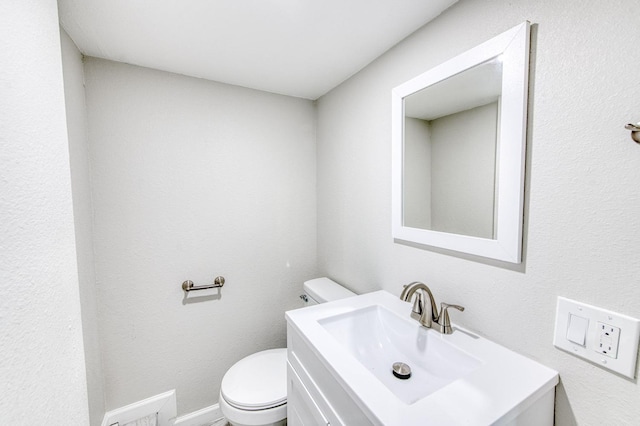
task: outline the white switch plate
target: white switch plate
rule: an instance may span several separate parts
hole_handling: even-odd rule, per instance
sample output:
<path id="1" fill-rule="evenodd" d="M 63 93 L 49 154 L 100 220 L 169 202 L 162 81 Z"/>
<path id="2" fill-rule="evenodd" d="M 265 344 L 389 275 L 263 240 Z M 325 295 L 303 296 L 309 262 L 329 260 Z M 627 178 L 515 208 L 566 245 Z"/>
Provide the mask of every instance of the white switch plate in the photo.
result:
<path id="1" fill-rule="evenodd" d="M 554 337 L 553 343 L 555 347 L 566 351 L 574 355 L 588 360 L 603 368 L 608 369 L 630 378 L 635 378 L 636 361 L 640 336 L 640 320 L 624 315 L 586 304 L 562 297 L 558 297 Z M 584 347 L 572 342 L 567 339 L 570 315 L 575 315 L 589 320 Z M 600 348 L 602 338 L 601 325 L 613 327 L 614 333 L 612 345 L 617 338 L 616 353 L 603 354 Z"/>

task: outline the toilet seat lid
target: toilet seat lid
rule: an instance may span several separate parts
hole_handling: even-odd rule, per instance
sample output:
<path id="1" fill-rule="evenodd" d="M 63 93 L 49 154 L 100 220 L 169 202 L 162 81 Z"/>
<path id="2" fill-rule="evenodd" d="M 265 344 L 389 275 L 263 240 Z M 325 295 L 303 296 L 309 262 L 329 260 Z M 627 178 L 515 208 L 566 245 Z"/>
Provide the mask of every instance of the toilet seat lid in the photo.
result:
<path id="1" fill-rule="evenodd" d="M 286 349 L 281 348 L 263 351 L 250 355 L 237 362 L 226 372 L 221 384 L 221 394 L 228 403 L 238 408 L 252 410 L 265 409 L 281 405 L 286 402 L 287 391 L 286 378 Z"/>

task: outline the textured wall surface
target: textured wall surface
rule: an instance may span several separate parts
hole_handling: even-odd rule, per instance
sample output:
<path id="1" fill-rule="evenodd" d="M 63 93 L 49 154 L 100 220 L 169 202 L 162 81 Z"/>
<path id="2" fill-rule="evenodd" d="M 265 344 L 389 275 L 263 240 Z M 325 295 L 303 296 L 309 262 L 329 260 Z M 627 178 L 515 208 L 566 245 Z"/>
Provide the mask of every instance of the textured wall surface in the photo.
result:
<path id="1" fill-rule="evenodd" d="M 87 395 L 73 220 L 59 31 L 56 1 L 14 1 L 0 2 L 0 294 L 0 425 L 88 425 Z"/>
<path id="2" fill-rule="evenodd" d="M 113 409 L 176 388 L 179 416 L 216 403 L 222 376 L 233 363 L 252 352 L 286 345 L 284 311 L 301 305 L 298 297 L 303 281 L 316 276 L 315 108 L 312 102 L 97 59 L 87 58 L 85 68 L 93 205 L 95 210 L 94 235 L 100 336 L 105 380 L 106 410 Z M 216 290 L 191 294 L 199 300 L 192 304 L 183 300 L 182 282 L 189 278 L 199 285 L 212 282 L 216 275 L 224 275 L 227 281 L 218 300 Z"/>
<path id="3" fill-rule="evenodd" d="M 466 305 L 465 313 L 453 313 L 453 320 L 561 372 L 561 383 L 557 390 L 556 416 L 558 425 L 636 425 L 640 416 L 640 389 L 637 383 L 615 375 L 552 347 L 556 297 L 561 295 L 640 318 L 640 236 L 638 183 L 640 179 L 640 146 L 632 142 L 623 124 L 640 120 L 638 72 L 640 37 L 637 2 L 630 0 L 607 2 L 586 1 L 503 1 L 481 2 L 463 0 L 318 101 L 318 256 L 320 271 L 360 292 L 382 288 L 399 295 L 402 285 L 418 279 L 429 284 L 438 300 Z M 428 251 L 394 243 L 391 234 L 390 144 L 391 88 L 526 20 L 532 21 L 532 62 L 525 217 L 524 264 L 514 267 L 464 256 Z"/>
<path id="4" fill-rule="evenodd" d="M 446 116 L 430 121 L 431 137 L 431 177 L 432 181 L 431 192 L 432 201 L 431 212 L 432 218 L 431 229 L 439 231 L 485 238 L 492 238 L 494 234 L 494 209 L 496 152 L 497 110 L 498 104 L 496 102 Z"/>
<path id="5" fill-rule="evenodd" d="M 100 425 L 104 412 L 104 402 L 103 381 L 97 317 L 97 304 L 95 286 L 95 272 L 93 250 L 93 212 L 91 200 L 91 185 L 87 136 L 87 126 L 84 82 L 83 57 L 69 36 L 61 28 L 62 63 L 63 68 L 66 112 L 72 187 L 80 298 L 81 304 L 83 339 L 84 343 L 90 416 L 91 425 Z"/>
<path id="6" fill-rule="evenodd" d="M 432 213 L 431 195 L 432 191 L 432 184 L 431 180 L 432 170 L 431 166 L 432 146 L 430 125 L 428 121 L 406 116 L 404 122 L 404 148 L 403 193 L 403 223 L 407 226 L 416 228 L 431 229 Z"/>

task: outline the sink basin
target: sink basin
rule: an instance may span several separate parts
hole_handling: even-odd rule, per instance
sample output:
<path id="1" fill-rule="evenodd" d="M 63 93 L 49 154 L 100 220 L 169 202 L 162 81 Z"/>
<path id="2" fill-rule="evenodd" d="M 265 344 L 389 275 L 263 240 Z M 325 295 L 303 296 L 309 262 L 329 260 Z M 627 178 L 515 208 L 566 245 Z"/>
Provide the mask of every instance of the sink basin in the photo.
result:
<path id="1" fill-rule="evenodd" d="M 447 335 L 422 327 L 411 316 L 411 304 L 383 290 L 358 296 L 287 312 L 289 362 L 296 371 L 308 371 L 311 377 L 304 386 L 327 386 L 326 395 L 337 395 L 331 404 L 336 413 L 348 419 L 352 411 L 341 408 L 344 400 L 352 399 L 374 426 L 500 425 L 553 425 L 554 390 L 558 380 L 558 372 L 454 324 L 454 333 Z M 397 361 L 411 366 L 411 376 L 405 380 L 395 377 L 391 368 Z M 331 387 L 330 381 L 335 382 L 343 391 Z M 340 424 L 363 424 L 346 420 Z"/>
<path id="2" fill-rule="evenodd" d="M 435 333 L 402 318 L 380 305 L 376 305 L 319 320 L 323 328 L 397 397 L 406 404 L 411 404 L 472 372 L 481 364 L 479 360 L 463 352 L 442 339 Z M 411 367 L 411 377 L 405 380 L 393 376 L 392 365 L 396 362 L 403 362 Z"/>

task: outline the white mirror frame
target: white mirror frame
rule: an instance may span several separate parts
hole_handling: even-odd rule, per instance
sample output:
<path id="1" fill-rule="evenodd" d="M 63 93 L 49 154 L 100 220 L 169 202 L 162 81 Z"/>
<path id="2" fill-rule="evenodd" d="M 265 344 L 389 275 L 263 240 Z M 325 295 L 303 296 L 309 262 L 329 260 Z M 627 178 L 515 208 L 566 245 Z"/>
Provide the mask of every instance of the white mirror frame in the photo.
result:
<path id="1" fill-rule="evenodd" d="M 392 94 L 392 232 L 394 239 L 515 263 L 521 263 L 525 162 L 530 26 L 529 22 L 525 22 L 492 39 L 445 62 L 393 89 Z M 502 98 L 500 109 L 500 125 L 496 156 L 496 222 L 495 240 L 408 227 L 403 225 L 404 98 L 421 90 L 498 56 L 502 57 L 503 65 Z"/>

